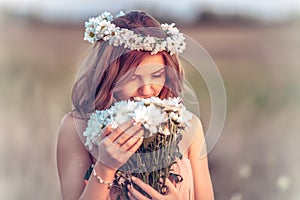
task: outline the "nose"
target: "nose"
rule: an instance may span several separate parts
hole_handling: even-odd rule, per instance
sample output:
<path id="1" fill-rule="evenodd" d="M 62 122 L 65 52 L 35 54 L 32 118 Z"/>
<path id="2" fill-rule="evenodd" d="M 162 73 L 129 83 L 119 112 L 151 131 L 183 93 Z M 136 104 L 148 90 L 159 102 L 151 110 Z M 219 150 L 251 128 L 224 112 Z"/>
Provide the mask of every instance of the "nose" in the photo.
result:
<path id="1" fill-rule="evenodd" d="M 138 88 L 138 94 L 144 97 L 150 97 L 154 95 L 154 91 L 151 84 L 145 84 L 141 86 Z"/>

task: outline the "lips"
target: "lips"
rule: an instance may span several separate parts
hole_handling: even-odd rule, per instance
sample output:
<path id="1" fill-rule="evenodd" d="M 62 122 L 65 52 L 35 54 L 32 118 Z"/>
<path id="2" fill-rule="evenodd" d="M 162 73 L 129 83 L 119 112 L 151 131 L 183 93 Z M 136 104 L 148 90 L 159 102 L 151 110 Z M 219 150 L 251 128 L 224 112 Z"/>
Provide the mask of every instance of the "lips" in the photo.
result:
<path id="1" fill-rule="evenodd" d="M 135 97 L 139 97 L 143 99 L 145 99 L 153 97 L 155 95 L 151 96 L 140 96 L 130 97 L 130 100 L 134 100 Z"/>

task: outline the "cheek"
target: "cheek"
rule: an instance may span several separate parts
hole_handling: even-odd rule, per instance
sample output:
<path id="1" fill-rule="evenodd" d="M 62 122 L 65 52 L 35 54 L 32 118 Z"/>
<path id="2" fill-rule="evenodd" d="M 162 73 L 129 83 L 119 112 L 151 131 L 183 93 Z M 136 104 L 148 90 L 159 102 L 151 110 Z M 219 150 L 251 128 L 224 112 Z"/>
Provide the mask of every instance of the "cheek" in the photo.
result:
<path id="1" fill-rule="evenodd" d="M 156 80 L 152 82 L 152 87 L 155 91 L 156 95 L 158 95 L 161 91 L 165 85 L 165 78 L 159 78 L 161 79 L 156 79 Z"/>
<path id="2" fill-rule="evenodd" d="M 121 87 L 120 85 L 116 91 L 114 91 L 116 98 L 117 96 L 119 100 L 123 99 L 127 99 L 132 96 L 135 91 L 136 91 L 135 88 L 137 88 L 137 85 L 133 83 L 124 83 L 124 85 L 123 83 Z"/>
<path id="3" fill-rule="evenodd" d="M 156 85 L 154 86 L 153 86 L 156 96 L 160 93 L 163 88 L 163 86 L 161 85 Z"/>
<path id="4" fill-rule="evenodd" d="M 165 78 L 158 78 L 153 80 L 153 84 L 155 88 L 162 88 L 165 84 Z"/>

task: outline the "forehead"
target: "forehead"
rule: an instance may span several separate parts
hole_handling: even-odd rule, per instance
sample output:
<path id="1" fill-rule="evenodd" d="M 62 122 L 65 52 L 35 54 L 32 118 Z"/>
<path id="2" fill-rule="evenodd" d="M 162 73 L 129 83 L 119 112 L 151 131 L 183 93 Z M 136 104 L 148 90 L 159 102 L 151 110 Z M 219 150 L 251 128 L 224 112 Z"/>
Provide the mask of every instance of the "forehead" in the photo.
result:
<path id="1" fill-rule="evenodd" d="M 157 72 L 158 71 L 164 69 L 165 63 L 162 55 L 158 54 L 154 55 L 147 55 L 142 61 L 139 65 L 137 69 L 136 69 L 134 74 L 137 75 L 145 75 Z"/>

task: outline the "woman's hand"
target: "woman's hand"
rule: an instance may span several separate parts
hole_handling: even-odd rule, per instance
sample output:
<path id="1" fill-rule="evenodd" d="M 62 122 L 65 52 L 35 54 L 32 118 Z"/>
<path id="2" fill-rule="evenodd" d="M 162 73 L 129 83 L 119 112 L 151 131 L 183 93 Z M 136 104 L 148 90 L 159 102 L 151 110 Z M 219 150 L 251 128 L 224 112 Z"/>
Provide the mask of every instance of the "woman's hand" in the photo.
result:
<path id="1" fill-rule="evenodd" d="M 145 183 L 141 180 L 135 177 L 132 177 L 132 181 L 136 184 L 142 189 L 148 193 L 151 197 L 151 199 L 156 200 L 179 200 L 178 190 L 175 187 L 172 183 L 167 177 L 166 181 L 166 186 L 168 186 L 168 190 L 167 194 L 163 195 L 158 192 L 153 188 L 149 185 Z M 134 187 L 129 185 L 128 190 L 129 188 L 129 192 L 128 194 L 131 200 L 147 200 L 149 199 L 134 188 Z"/>
<path id="2" fill-rule="evenodd" d="M 143 136 L 144 132 L 142 127 L 140 123 L 134 123 L 134 119 L 131 119 L 122 124 L 118 127 L 116 129 L 112 129 L 110 125 L 106 127 L 102 136 L 98 144 L 98 150 L 99 154 L 98 157 L 98 161 L 102 163 L 108 167 L 115 169 L 115 170 L 122 166 L 136 151 L 143 142 Z"/>

